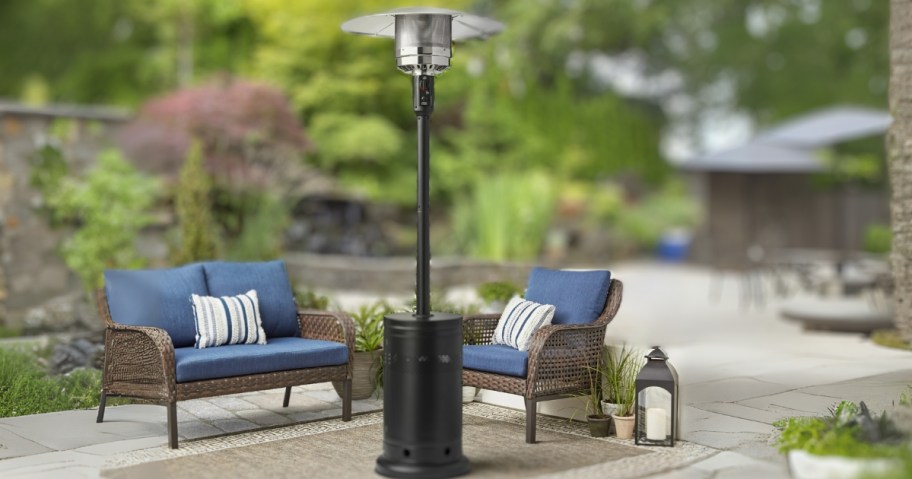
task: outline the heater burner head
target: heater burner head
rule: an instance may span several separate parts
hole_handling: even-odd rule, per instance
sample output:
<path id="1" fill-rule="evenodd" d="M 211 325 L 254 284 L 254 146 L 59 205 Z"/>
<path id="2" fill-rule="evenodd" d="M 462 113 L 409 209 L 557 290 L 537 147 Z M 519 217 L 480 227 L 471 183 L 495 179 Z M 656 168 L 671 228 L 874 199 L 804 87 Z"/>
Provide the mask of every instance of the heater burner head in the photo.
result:
<path id="1" fill-rule="evenodd" d="M 412 14 L 395 16 L 395 40 L 396 46 L 397 68 L 404 73 L 416 75 L 429 75 L 433 76 L 444 72 L 450 66 L 452 35 L 452 16 L 443 14 Z"/>
<path id="2" fill-rule="evenodd" d="M 453 10 L 437 8 L 400 8 L 383 13 L 359 17 L 345 22 L 342 26 L 343 31 L 351 33 L 392 38 L 396 40 L 397 69 L 411 75 L 426 75 L 435 76 L 447 70 L 450 64 L 452 42 L 486 37 L 500 32 L 503 28 L 503 23 Z"/>

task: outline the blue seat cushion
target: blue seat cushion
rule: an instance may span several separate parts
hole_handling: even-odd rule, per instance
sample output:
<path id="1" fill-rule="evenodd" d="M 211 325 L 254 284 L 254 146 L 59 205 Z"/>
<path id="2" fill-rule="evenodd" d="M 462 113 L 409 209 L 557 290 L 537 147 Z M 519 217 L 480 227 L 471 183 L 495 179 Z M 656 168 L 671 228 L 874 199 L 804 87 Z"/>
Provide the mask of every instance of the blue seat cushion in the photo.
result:
<path id="1" fill-rule="evenodd" d="M 527 374 L 528 368 L 528 352 L 515 349 L 505 345 L 465 345 L 463 349 L 463 368 L 524 378 Z"/>
<path id="2" fill-rule="evenodd" d="M 525 299 L 543 304 L 550 304 L 555 306 L 555 313 L 551 324 L 588 324 L 594 322 L 604 310 L 611 278 L 610 271 L 605 270 L 589 271 L 574 271 L 554 270 L 536 267 L 532 271 L 528 281 Z"/>
<path id="3" fill-rule="evenodd" d="M 192 293 L 205 296 L 209 294 L 202 264 L 191 264 L 182 267 L 166 269 L 146 270 L 107 270 L 104 274 L 106 296 L 112 319 L 117 323 L 135 326 L 150 326 L 164 329 L 170 336 L 176 348 L 191 346 L 195 343 L 196 328 L 190 298 Z"/>
<path id="4" fill-rule="evenodd" d="M 284 263 L 280 261 L 269 262 L 207 262 L 203 264 L 210 295 L 215 297 L 241 295 L 252 289 L 256 290 L 259 300 L 259 308 L 263 326 L 267 339 L 282 337 L 299 337 L 299 328 L 295 301 Z"/>
<path id="5" fill-rule="evenodd" d="M 266 345 L 249 344 L 229 345 L 212 348 L 199 349 L 188 347 L 175 349 L 176 379 L 178 383 L 289 370 L 346 364 L 348 360 L 348 348 L 343 344 L 329 341 L 288 337 L 269 339 Z"/>

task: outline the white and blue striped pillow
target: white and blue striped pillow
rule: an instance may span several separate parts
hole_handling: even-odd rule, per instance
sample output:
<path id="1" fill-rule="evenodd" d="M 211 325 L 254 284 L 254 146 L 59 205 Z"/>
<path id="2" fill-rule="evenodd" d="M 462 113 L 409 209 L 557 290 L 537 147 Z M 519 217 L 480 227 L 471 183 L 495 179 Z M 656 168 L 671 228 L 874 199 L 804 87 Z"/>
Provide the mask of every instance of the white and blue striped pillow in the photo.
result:
<path id="1" fill-rule="evenodd" d="M 196 342 L 195 347 L 199 349 L 230 344 L 266 344 L 266 336 L 262 326 L 256 290 L 251 290 L 245 293 L 235 296 L 226 296 L 218 297 L 191 295 L 191 301 L 193 308 L 196 326 Z"/>
<path id="2" fill-rule="evenodd" d="M 495 329 L 492 343 L 510 346 L 521 351 L 527 351 L 531 344 L 531 339 L 535 332 L 543 326 L 550 324 L 553 318 L 555 309 L 553 305 L 540 304 L 517 297 L 513 297 L 508 303 Z"/>

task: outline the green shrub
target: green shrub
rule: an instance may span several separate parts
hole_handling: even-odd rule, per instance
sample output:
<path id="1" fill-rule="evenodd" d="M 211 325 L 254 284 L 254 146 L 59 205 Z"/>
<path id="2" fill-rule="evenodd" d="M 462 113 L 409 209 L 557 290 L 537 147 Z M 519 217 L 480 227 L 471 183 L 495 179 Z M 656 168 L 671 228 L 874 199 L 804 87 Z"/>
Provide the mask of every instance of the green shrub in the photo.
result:
<path id="1" fill-rule="evenodd" d="M 781 452 L 787 452 L 794 449 L 800 449 L 816 455 L 834 455 L 859 458 L 894 457 L 907 447 L 902 441 L 906 439 L 903 433 L 897 430 L 886 413 L 876 416 L 871 415 L 864 403 L 857 404 L 847 401 L 842 401 L 830 410 L 830 417 L 795 417 L 783 419 L 773 424 L 782 431 L 776 442 Z"/>
<path id="2" fill-rule="evenodd" d="M 80 278 L 86 291 L 90 291 L 102 287 L 104 270 L 108 268 L 138 268 L 146 262 L 138 253 L 134 244 L 140 230 L 152 221 L 148 212 L 154 203 L 159 191 L 158 182 L 140 173 L 115 150 L 106 150 L 99 155 L 97 164 L 83 180 L 68 178 L 61 181 L 58 189 L 48 197 L 48 203 L 57 218 L 76 225 L 76 232 L 64 242 L 60 252 L 65 262 Z"/>
<path id="3" fill-rule="evenodd" d="M 227 240 L 228 244 L 226 255 L 228 259 L 239 261 L 252 261 L 271 260 L 280 257 L 284 249 L 285 231 L 290 221 L 290 214 L 287 206 L 277 198 L 267 193 L 251 192 L 241 194 L 224 193 L 232 197 L 229 201 L 234 209 L 233 213 L 220 215 L 219 222 L 229 231 L 236 232 Z"/>
<path id="4" fill-rule="evenodd" d="M 7 338 L 16 337 L 20 336 L 22 332 L 20 328 L 12 327 L 0 324 L 0 338 Z M 2 318 L 0 318 L 0 321 L 2 321 Z"/>
<path id="5" fill-rule="evenodd" d="M 616 226 L 620 235 L 633 241 L 644 248 L 652 248 L 656 246 L 664 233 L 674 228 L 692 228 L 698 224 L 700 217 L 700 210 L 698 205 L 686 192 L 680 183 L 669 182 L 662 190 L 646 197 L 634 205 L 620 210 L 617 214 Z"/>
<path id="6" fill-rule="evenodd" d="M 517 295 L 522 293 L 521 288 L 510 282 L 489 282 L 480 284 L 477 288 L 477 292 L 483 301 L 490 303 L 500 301 L 504 302 L 508 301 Z"/>
<path id="7" fill-rule="evenodd" d="M 530 173 L 520 174 L 511 173 L 497 175 L 475 185 L 475 189 L 470 197 L 456 204 L 453 221 L 456 235 L 468 254 L 473 257 L 498 261 L 513 260 L 533 260 L 540 253 L 550 226 L 556 203 L 556 189 L 550 177 L 541 173 Z"/>
<path id="8" fill-rule="evenodd" d="M 175 197 L 175 207 L 179 231 L 178 246 L 170 254 L 172 264 L 178 265 L 197 261 L 214 259 L 218 256 L 217 245 L 217 231 L 213 219 L 211 203 L 211 179 L 204 166 L 201 143 L 197 141 L 192 144 L 184 164 L 181 169 Z"/>
<path id="9" fill-rule="evenodd" d="M 48 376 L 37 363 L 34 356 L 28 353 L 14 350 L 0 349 L 0 417 L 9 417 L 67 410 L 97 407 L 101 385 L 101 372 L 93 369 L 80 369 L 63 376 Z"/>
<path id="10" fill-rule="evenodd" d="M 889 225 L 873 224 L 868 226 L 865 232 L 863 244 L 864 251 L 872 253 L 885 254 L 890 252 L 892 245 L 892 231 Z"/>
<path id="11" fill-rule="evenodd" d="M 373 351 L 382 348 L 383 344 L 384 328 L 384 316 L 391 314 L 394 310 L 386 303 L 382 301 L 369 305 L 363 305 L 355 312 L 351 313 L 351 316 L 354 321 L 356 327 L 355 338 L 355 352 L 362 352 Z"/>
<path id="12" fill-rule="evenodd" d="M 328 308 L 330 300 L 327 296 L 318 294 L 314 291 L 310 289 L 304 290 L 295 290 L 295 297 L 298 309 L 307 309 L 326 311 Z"/>

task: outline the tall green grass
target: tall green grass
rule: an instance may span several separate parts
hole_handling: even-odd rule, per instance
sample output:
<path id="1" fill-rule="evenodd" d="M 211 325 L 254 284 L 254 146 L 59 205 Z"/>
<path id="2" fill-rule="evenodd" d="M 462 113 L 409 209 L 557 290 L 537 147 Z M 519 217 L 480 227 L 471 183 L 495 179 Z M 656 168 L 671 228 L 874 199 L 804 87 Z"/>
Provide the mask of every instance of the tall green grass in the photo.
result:
<path id="1" fill-rule="evenodd" d="M 49 376 L 37 362 L 34 355 L 14 349 L 0 349 L 0 417 L 10 417 L 59 411 L 97 407 L 99 402 L 99 393 L 101 386 L 101 372 L 97 370 L 81 369 L 62 376 Z"/>
<path id="2" fill-rule="evenodd" d="M 478 183 L 469 198 L 456 204 L 453 220 L 456 234 L 466 253 L 473 257 L 498 261 L 535 259 L 541 251 L 554 213 L 556 198 L 556 189 L 550 177 L 542 173 L 498 174 Z"/>

